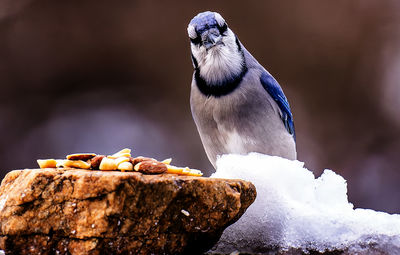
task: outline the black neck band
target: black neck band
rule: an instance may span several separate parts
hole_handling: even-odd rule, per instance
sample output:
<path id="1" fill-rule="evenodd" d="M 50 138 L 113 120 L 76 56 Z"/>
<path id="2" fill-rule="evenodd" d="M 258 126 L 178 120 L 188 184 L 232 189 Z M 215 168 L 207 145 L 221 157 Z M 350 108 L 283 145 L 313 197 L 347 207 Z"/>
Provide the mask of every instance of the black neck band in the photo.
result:
<path id="1" fill-rule="evenodd" d="M 202 93 L 207 96 L 211 96 L 218 97 L 226 95 L 230 93 L 236 89 L 238 87 L 244 76 L 247 72 L 247 68 L 243 65 L 242 71 L 239 75 L 230 78 L 219 82 L 211 84 L 212 83 L 207 83 L 200 75 L 200 70 L 197 68 L 195 71 L 195 78 L 197 86 L 201 92 Z"/>

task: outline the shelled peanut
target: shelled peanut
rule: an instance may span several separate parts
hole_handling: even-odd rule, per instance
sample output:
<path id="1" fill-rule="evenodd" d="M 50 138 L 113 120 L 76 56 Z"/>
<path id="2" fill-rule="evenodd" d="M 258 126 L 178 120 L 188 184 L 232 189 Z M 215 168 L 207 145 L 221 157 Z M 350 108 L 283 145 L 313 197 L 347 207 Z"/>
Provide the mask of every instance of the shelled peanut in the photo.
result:
<path id="1" fill-rule="evenodd" d="M 114 154 L 108 156 L 104 155 L 98 155 L 94 153 L 78 153 L 67 155 L 65 160 L 57 160 L 53 159 L 37 160 L 40 168 L 52 168 L 61 167 L 96 170 L 109 171 L 114 171 L 118 170 L 123 172 L 128 171 L 137 171 L 146 174 L 160 174 L 165 173 L 194 176 L 203 176 L 202 171 L 191 169 L 187 167 L 178 167 L 170 165 L 172 159 L 167 159 L 160 162 L 155 159 L 146 157 L 132 157 L 131 150 L 126 148 Z"/>

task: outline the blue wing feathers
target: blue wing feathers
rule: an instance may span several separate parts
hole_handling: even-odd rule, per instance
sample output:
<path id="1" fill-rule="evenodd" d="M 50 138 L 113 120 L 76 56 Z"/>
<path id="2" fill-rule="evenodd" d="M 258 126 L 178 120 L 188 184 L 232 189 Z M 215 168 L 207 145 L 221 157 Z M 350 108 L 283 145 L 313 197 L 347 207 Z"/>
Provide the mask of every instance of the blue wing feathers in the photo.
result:
<path id="1" fill-rule="evenodd" d="M 282 113 L 281 118 L 284 124 L 287 131 L 295 137 L 295 131 L 292 113 L 291 112 L 289 103 L 280 86 L 276 80 L 269 74 L 267 72 L 263 72 L 260 78 L 261 83 L 264 88 L 278 105 Z"/>

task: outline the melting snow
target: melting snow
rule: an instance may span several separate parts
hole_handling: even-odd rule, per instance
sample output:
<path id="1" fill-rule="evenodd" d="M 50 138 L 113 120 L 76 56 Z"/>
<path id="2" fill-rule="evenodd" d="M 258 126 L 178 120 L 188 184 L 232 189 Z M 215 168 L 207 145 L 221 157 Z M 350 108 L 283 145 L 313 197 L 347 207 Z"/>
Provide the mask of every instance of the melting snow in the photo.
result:
<path id="1" fill-rule="evenodd" d="M 217 162 L 217 172 L 211 177 L 220 178 L 238 178 L 250 181 L 257 187 L 257 199 L 248 209 L 240 220 L 226 229 L 217 245 L 213 248 L 212 252 L 228 253 L 236 251 L 252 253 L 264 252 L 271 248 L 278 248 L 284 250 L 291 248 L 300 249 L 304 251 L 311 250 L 321 251 L 346 249 L 355 255 L 373 247 L 378 252 L 393 254 L 400 254 L 400 215 L 396 214 L 392 215 L 367 209 L 354 209 L 352 204 L 347 200 L 347 184 L 344 178 L 330 170 L 326 170 L 317 180 L 312 172 L 304 167 L 304 163 L 255 153 L 251 153 L 247 156 L 239 155 L 224 155 Z"/>

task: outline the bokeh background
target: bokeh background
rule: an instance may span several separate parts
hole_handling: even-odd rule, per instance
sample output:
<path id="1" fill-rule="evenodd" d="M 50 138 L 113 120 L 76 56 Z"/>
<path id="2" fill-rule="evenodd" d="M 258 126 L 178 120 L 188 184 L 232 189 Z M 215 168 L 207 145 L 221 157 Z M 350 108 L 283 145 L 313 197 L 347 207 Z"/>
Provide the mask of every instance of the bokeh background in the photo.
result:
<path id="1" fill-rule="evenodd" d="M 186 28 L 189 21 L 198 11 L 213 10 L 220 12 L 247 48 L 280 82 L 291 104 L 295 119 L 298 156 L 318 177 L 325 168 L 331 168 L 348 180 L 349 198 L 357 207 L 370 208 L 395 213 L 400 213 L 400 80 L 400 2 L 393 0 L 347 0 L 325 1 L 318 0 L 274 1 L 156 1 L 152 0 L 110 1 L 88 0 L 74 1 L 26 0 L 0 0 L 0 148 L 1 178 L 10 170 L 35 167 L 37 158 L 61 158 L 72 152 L 94 152 L 108 154 L 130 146 L 136 155 L 152 156 L 159 159 L 172 157 L 176 165 L 188 165 L 210 174 L 213 170 L 206 157 L 190 113 L 189 100 L 192 67 Z"/>

